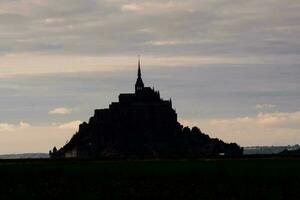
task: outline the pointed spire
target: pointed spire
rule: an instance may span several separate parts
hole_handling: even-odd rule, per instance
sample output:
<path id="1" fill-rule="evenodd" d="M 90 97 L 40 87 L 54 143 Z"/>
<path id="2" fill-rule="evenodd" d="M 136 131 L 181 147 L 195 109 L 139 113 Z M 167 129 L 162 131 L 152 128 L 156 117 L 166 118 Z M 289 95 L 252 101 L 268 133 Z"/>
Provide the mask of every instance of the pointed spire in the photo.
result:
<path id="1" fill-rule="evenodd" d="M 139 91 L 143 90 L 144 86 L 144 84 L 141 77 L 140 61 L 140 56 L 138 56 L 138 72 L 137 76 L 138 74 L 137 80 L 135 86 L 135 90 L 136 92 Z"/>
<path id="2" fill-rule="evenodd" d="M 141 73 L 140 64 L 140 55 L 138 55 L 138 77 L 141 77 Z"/>

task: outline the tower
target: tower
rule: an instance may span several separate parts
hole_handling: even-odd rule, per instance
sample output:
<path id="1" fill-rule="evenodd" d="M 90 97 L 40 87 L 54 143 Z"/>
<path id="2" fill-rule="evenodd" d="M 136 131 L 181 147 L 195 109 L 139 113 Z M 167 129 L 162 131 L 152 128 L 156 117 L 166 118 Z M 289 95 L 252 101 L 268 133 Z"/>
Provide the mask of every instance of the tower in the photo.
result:
<path id="1" fill-rule="evenodd" d="M 136 93 L 143 90 L 144 88 L 144 84 L 141 77 L 140 61 L 140 57 L 138 57 L 138 71 L 137 75 L 138 75 L 135 86 L 135 93 Z"/>

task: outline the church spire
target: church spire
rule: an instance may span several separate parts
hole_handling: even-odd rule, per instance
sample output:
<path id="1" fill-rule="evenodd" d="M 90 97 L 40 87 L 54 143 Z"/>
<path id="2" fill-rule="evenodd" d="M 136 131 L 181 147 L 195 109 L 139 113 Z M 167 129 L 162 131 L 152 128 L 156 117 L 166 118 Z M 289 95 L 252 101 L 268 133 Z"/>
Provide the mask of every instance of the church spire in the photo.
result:
<path id="1" fill-rule="evenodd" d="M 135 86 L 135 92 L 137 92 L 143 90 L 144 86 L 144 84 L 141 77 L 140 61 L 140 56 L 138 56 L 138 72 L 137 76 L 138 74 L 137 80 Z"/>
<path id="2" fill-rule="evenodd" d="M 141 77 L 141 73 L 140 64 L 140 56 L 138 56 L 138 77 Z"/>

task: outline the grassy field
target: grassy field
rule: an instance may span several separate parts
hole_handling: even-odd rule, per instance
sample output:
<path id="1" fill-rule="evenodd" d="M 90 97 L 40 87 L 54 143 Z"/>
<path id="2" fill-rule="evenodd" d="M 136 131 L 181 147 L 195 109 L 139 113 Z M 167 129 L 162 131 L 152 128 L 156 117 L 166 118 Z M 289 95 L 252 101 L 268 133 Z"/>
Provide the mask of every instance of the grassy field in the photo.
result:
<path id="1" fill-rule="evenodd" d="M 177 160 L 133 161 L 102 161 L 80 160 L 4 160 L 0 161 L 0 199 L 84 199 L 197 199 L 300 199 L 300 159 L 296 158 L 262 158 L 224 159 Z"/>

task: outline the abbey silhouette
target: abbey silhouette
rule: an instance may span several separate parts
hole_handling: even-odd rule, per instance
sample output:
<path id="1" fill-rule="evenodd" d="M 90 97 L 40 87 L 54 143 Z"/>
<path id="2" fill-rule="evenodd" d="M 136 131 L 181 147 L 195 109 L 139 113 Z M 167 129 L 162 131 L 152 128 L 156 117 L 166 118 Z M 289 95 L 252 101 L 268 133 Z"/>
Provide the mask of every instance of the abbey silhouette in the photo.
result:
<path id="1" fill-rule="evenodd" d="M 49 151 L 52 158 L 65 158 L 69 157 L 88 158 L 134 158 L 157 157 L 184 157 L 206 155 L 216 155 L 220 154 L 231 155 L 241 155 L 244 150 L 234 143 L 227 144 L 218 139 L 212 139 L 203 133 L 196 127 L 190 128 L 182 126 L 177 120 L 177 114 L 172 107 L 172 100 L 161 100 L 159 91 L 155 91 L 154 88 L 144 87 L 141 70 L 140 59 L 138 59 L 138 68 L 137 79 L 135 85 L 135 93 L 127 93 L 119 95 L 119 102 L 112 102 L 107 109 L 99 109 L 95 110 L 94 116 L 90 118 L 88 123 L 84 122 L 79 126 L 79 130 L 64 147 L 58 150 L 54 147 L 53 151 Z"/>

